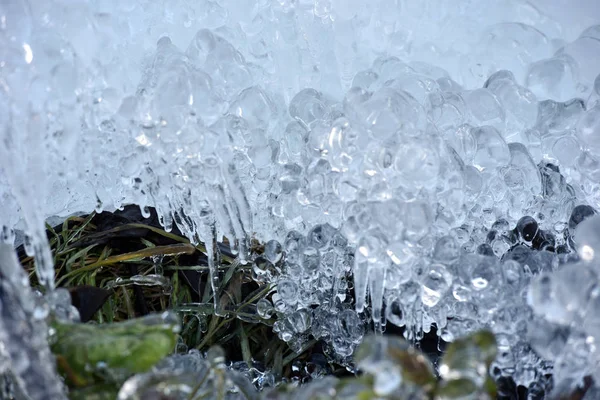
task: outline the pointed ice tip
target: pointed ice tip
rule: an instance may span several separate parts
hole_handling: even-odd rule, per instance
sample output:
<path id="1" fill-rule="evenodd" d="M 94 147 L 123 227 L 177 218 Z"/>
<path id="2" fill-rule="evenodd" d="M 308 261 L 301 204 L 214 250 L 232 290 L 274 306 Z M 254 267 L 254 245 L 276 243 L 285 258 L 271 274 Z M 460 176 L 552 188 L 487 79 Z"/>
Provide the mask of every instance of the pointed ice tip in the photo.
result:
<path id="1" fill-rule="evenodd" d="M 17 276 L 15 271 L 20 270 L 20 264 L 16 256 L 13 246 L 7 243 L 0 243 L 0 277 L 4 277 L 6 279 L 14 278 Z"/>
<path id="2" fill-rule="evenodd" d="M 364 301 L 360 301 L 359 303 L 358 298 L 357 298 L 356 302 L 355 307 L 357 313 L 361 313 L 364 312 L 365 306 Z"/>

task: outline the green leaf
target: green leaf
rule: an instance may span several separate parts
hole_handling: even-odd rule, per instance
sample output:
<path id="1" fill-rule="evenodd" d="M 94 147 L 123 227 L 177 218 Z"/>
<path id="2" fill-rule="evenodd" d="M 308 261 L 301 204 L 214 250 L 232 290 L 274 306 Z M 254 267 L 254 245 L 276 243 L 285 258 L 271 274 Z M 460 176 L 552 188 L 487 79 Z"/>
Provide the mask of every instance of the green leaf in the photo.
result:
<path id="1" fill-rule="evenodd" d="M 240 337 L 240 344 L 243 358 L 249 368 L 252 368 L 252 355 L 251 353 L 247 335 L 245 330 L 245 326 L 241 323 L 238 323 L 238 329 Z"/>
<path id="2" fill-rule="evenodd" d="M 440 365 L 440 374 L 444 380 L 450 380 L 466 378 L 473 380 L 480 387 L 482 387 L 488 375 L 489 367 L 496 357 L 497 351 L 496 341 L 493 333 L 484 330 L 456 340 L 449 345 Z"/>
<path id="3" fill-rule="evenodd" d="M 360 369 L 369 374 L 373 375 L 375 392 L 379 395 L 389 395 L 398 389 L 404 381 L 419 387 L 426 392 L 430 392 L 434 389 L 436 382 L 433 368 L 430 362 L 423 353 L 413 347 L 405 340 L 399 337 L 370 335 L 366 337 L 355 353 L 355 360 Z"/>
<path id="4" fill-rule="evenodd" d="M 435 400 L 467 399 L 473 398 L 479 391 L 479 389 L 472 380 L 465 378 L 461 378 L 448 381 L 442 381 L 439 386 L 436 392 Z"/>
<path id="5" fill-rule="evenodd" d="M 440 365 L 440 374 L 444 381 L 439 385 L 436 398 L 443 399 L 463 398 L 472 393 L 494 395 L 496 390 L 494 382 L 490 379 L 488 371 L 490 366 L 497 354 L 497 347 L 494 335 L 489 331 L 481 331 L 456 340 L 449 345 Z"/>
<path id="6" fill-rule="evenodd" d="M 146 371 L 162 358 L 173 351 L 179 330 L 179 320 L 174 313 L 148 315 L 148 316 L 124 322 L 100 325 L 64 323 L 55 320 L 50 324 L 54 331 L 51 337 L 51 347 L 53 352 L 57 357 L 59 369 L 71 385 L 78 386 L 85 386 L 105 380 L 114 381 L 122 381 L 132 374 Z"/>
<path id="7" fill-rule="evenodd" d="M 79 388 L 70 390 L 68 396 L 70 400 L 113 400 L 117 398 L 118 393 L 119 389 L 117 385 L 111 384 L 107 384 L 103 383 L 93 385 L 83 388 Z"/>

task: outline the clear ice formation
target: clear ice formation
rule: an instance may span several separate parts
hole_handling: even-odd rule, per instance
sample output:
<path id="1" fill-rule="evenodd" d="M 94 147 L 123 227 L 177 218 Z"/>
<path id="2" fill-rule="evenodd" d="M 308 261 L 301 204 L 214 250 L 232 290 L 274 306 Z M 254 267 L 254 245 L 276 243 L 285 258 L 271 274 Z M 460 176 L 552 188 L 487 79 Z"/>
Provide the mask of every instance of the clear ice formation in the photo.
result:
<path id="1" fill-rule="evenodd" d="M 55 368 L 56 362 L 50 350 L 47 339 L 48 329 L 45 319 L 48 313 L 48 305 L 36 299 L 29 285 L 29 278 L 18 261 L 11 245 L 3 243 L 0 247 L 0 342 L 2 346 L 0 353 L 0 374 L 10 374 L 15 385 L 26 394 L 27 398 L 34 400 L 42 399 L 57 400 L 66 399 L 65 390 Z"/>
<path id="2" fill-rule="evenodd" d="M 278 284 L 274 302 L 257 303 L 258 314 L 279 313 L 284 316 L 274 328 L 283 339 L 299 347 L 308 336 L 328 338 L 337 357 L 348 357 L 362 337 L 361 318 L 368 314 L 380 331 L 388 323 L 407 327 L 407 335 L 417 339 L 435 323 L 446 341 L 486 325 L 498 335 L 501 352 L 492 369 L 495 376 L 510 375 L 526 386 L 553 368 L 556 377 L 577 384 L 584 374 L 597 372 L 598 268 L 600 223 L 593 215 L 600 205 L 600 17 L 595 1 L 494 1 L 324 0 L 78 1 L 9 1 L 0 3 L 0 236 L 4 242 L 14 243 L 17 232 L 24 231 L 27 252 L 35 254 L 38 277 L 50 290 L 54 287 L 52 258 L 44 235 L 44 218 L 77 212 L 118 208 L 127 203 L 156 207 L 165 229 L 176 225 L 193 241 L 203 240 L 209 247 L 226 235 L 244 262 L 253 262 L 256 279 Z M 265 255 L 255 260 L 245 260 L 251 236 L 266 243 Z M 218 285 L 216 249 L 209 257 L 213 284 Z M 353 284 L 354 300 L 345 296 Z"/>

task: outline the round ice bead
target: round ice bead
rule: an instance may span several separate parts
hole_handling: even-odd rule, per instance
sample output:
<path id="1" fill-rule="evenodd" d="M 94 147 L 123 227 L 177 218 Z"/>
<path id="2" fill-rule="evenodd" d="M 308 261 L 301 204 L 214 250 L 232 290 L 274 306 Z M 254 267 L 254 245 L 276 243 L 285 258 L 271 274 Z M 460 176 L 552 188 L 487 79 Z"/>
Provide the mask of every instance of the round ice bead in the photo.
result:
<path id="1" fill-rule="evenodd" d="M 474 125 L 490 125 L 503 132 L 505 125 L 505 112 L 495 95 L 487 89 L 482 88 L 467 92 L 462 95 L 469 110 L 473 118 L 471 122 Z"/>
<path id="2" fill-rule="evenodd" d="M 319 250 L 313 247 L 306 247 L 303 252 L 301 262 L 301 264 L 307 274 L 314 274 L 318 270 L 320 261 L 320 254 Z"/>
<path id="3" fill-rule="evenodd" d="M 577 68 L 572 59 L 555 57 L 548 59 L 542 60 L 532 63 L 529 67 L 526 78 L 525 85 L 540 99 L 551 99 L 559 101 L 565 101 L 578 95 L 579 91 L 576 88 L 576 72 Z"/>
<path id="4" fill-rule="evenodd" d="M 579 256 L 585 261 L 597 260 L 600 253 L 600 215 L 593 215 L 586 218 L 576 226 L 573 237 Z"/>
<path id="5" fill-rule="evenodd" d="M 273 265 L 270 261 L 263 257 L 257 257 L 253 263 L 253 268 L 254 276 L 258 279 L 262 281 L 268 281 L 274 277 L 277 272 Z"/>
<path id="6" fill-rule="evenodd" d="M 257 308 L 257 312 L 260 317 L 266 319 L 271 318 L 272 315 L 274 311 L 273 304 L 267 299 L 263 298 L 258 301 L 256 306 Z"/>
<path id="7" fill-rule="evenodd" d="M 483 255 L 486 256 L 493 256 L 495 255 L 494 250 L 489 244 L 485 243 L 481 244 L 477 247 L 477 254 Z"/>
<path id="8" fill-rule="evenodd" d="M 453 279 L 452 275 L 442 264 L 434 264 L 428 267 L 422 280 L 422 292 L 421 297 L 423 304 L 429 307 L 434 307 L 448 291 L 450 289 Z"/>
<path id="9" fill-rule="evenodd" d="M 345 117 L 335 119 L 331 126 L 326 141 L 327 156 L 332 166 L 343 172 L 347 171 L 354 160 L 354 158 L 361 149 L 360 145 L 368 140 L 365 135 L 361 135 L 361 132 L 353 127 Z"/>
<path id="10" fill-rule="evenodd" d="M 447 129 L 459 126 L 465 123 L 468 110 L 464 100 L 459 94 L 451 92 L 432 92 L 428 98 L 428 107 L 429 115 L 439 129 L 443 131 Z"/>
<path id="11" fill-rule="evenodd" d="M 469 277 L 469 282 L 472 288 L 476 291 L 483 291 L 497 285 L 501 274 L 497 264 L 497 260 L 494 256 L 493 252 L 491 252 L 491 248 L 488 248 L 487 250 L 481 257 L 473 258 L 473 265 L 470 266 Z M 490 246 L 486 244 L 483 244 L 483 246 Z"/>
<path id="12" fill-rule="evenodd" d="M 423 184 L 437 177 L 440 169 L 440 158 L 438 153 L 434 147 L 430 143 L 415 139 L 409 139 L 401 143 L 394 157 L 394 166 L 401 176 L 409 182 L 417 184 Z"/>
<path id="13" fill-rule="evenodd" d="M 472 161 L 477 149 L 477 144 L 473 135 L 472 132 L 473 127 L 467 124 L 463 124 L 455 128 L 451 128 L 445 131 L 444 138 L 451 147 L 452 147 L 465 163 L 470 163 Z"/>
<path id="14" fill-rule="evenodd" d="M 388 321 L 394 325 L 399 327 L 404 326 L 406 322 L 404 317 L 404 313 L 402 309 L 402 305 L 398 298 L 394 298 L 387 304 L 386 311 L 386 317 L 387 321 Z"/>
<path id="15" fill-rule="evenodd" d="M 305 239 L 303 235 L 296 231 L 289 231 L 284 242 L 284 247 L 286 254 L 286 260 L 292 263 L 300 263 L 302 253 L 304 252 L 304 248 L 306 244 Z"/>
<path id="16" fill-rule="evenodd" d="M 494 93 L 500 87 L 504 85 L 506 81 L 512 82 L 516 82 L 514 75 L 511 71 L 507 70 L 500 70 L 490 75 L 484 84 L 483 87 L 490 90 Z"/>
<path id="17" fill-rule="evenodd" d="M 440 91 L 437 81 L 423 75 L 410 73 L 409 74 L 405 74 L 387 83 L 390 86 L 406 92 L 421 104 L 425 104 L 430 93 Z"/>
<path id="18" fill-rule="evenodd" d="M 476 168 L 472 166 L 466 166 L 464 170 L 464 179 L 465 189 L 469 197 L 474 198 L 479 196 L 483 187 L 483 180 L 481 172 Z"/>
<path id="19" fill-rule="evenodd" d="M 259 145 L 248 148 L 248 157 L 255 167 L 260 169 L 261 168 L 269 167 L 272 162 L 272 155 L 273 153 L 271 148 L 268 144 L 264 143 Z"/>
<path id="20" fill-rule="evenodd" d="M 579 171 L 584 175 L 596 182 L 600 181 L 600 160 L 593 154 L 589 151 L 583 151 L 577 161 L 577 166 Z"/>
<path id="21" fill-rule="evenodd" d="M 598 66 L 600 63 L 600 39 L 586 36 L 587 37 L 581 37 L 568 44 L 558 51 L 557 54 L 560 58 L 566 56 L 571 58 L 577 62 L 582 84 L 588 87 L 592 85 L 595 78 L 598 73 Z"/>
<path id="22" fill-rule="evenodd" d="M 318 249 L 323 249 L 327 247 L 334 236 L 338 231 L 329 224 L 319 224 L 314 227 L 307 235 L 307 244 L 314 247 Z"/>
<path id="23" fill-rule="evenodd" d="M 416 241 L 424 237 L 429 232 L 433 218 L 431 205 L 426 202 L 418 201 L 411 202 L 405 203 L 404 207 L 405 219 L 404 224 L 406 237 L 412 241 Z"/>
<path id="24" fill-rule="evenodd" d="M 536 96 L 528 89 L 517 84 L 514 80 L 513 74 L 506 71 L 499 71 L 491 76 L 486 83 L 486 87 L 495 94 L 502 106 L 506 112 L 506 119 L 507 125 L 504 137 L 514 140 L 523 129 L 534 126 L 536 122 L 538 113 L 538 102 Z"/>
<path id="25" fill-rule="evenodd" d="M 242 91 L 233 102 L 229 108 L 229 112 L 246 120 L 250 126 L 254 128 L 258 127 L 265 128 L 271 123 L 276 111 L 276 107 L 264 90 L 257 86 L 253 86 Z"/>
<path id="26" fill-rule="evenodd" d="M 494 168 L 506 165 L 510 160 L 510 152 L 508 146 L 498 131 L 494 127 L 488 126 L 484 126 L 471 130 L 477 144 L 477 150 L 474 157 L 473 164 L 476 167 L 481 170 L 488 168 Z"/>
<path id="27" fill-rule="evenodd" d="M 276 264 L 280 262 L 283 257 L 283 250 L 282 246 L 278 241 L 274 240 L 270 240 L 265 244 L 264 255 L 271 263 Z"/>
<path id="28" fill-rule="evenodd" d="M 556 243 L 556 238 L 550 231 L 539 230 L 532 243 L 532 248 L 536 250 L 544 250 L 554 252 L 555 247 Z"/>
<path id="29" fill-rule="evenodd" d="M 359 317 L 355 311 L 350 309 L 346 309 L 339 313 L 337 318 L 337 322 L 339 329 L 340 334 L 352 342 L 358 344 L 362 338 L 363 332 L 363 325 Z"/>
<path id="30" fill-rule="evenodd" d="M 579 138 L 584 144 L 587 147 L 591 150 L 596 152 L 600 151 L 600 105 L 599 103 L 585 112 L 578 121 L 576 133 Z"/>
<path id="31" fill-rule="evenodd" d="M 588 205 L 579 205 L 574 207 L 572 211 L 568 222 L 568 226 L 570 230 L 575 229 L 581 222 L 590 217 L 596 214 L 594 208 Z"/>
<path id="32" fill-rule="evenodd" d="M 455 238 L 451 236 L 447 235 L 438 239 L 435 245 L 433 253 L 433 258 L 437 261 L 443 263 L 448 263 L 452 262 L 458 258 L 460 254 L 460 247 Z"/>
<path id="33" fill-rule="evenodd" d="M 354 77 L 352 84 L 353 87 L 361 88 L 367 90 L 377 81 L 379 77 L 377 73 L 370 69 L 369 70 L 359 71 Z"/>
<path id="34" fill-rule="evenodd" d="M 385 249 L 387 240 L 380 232 L 369 232 L 361 237 L 357 245 L 357 253 L 370 264 L 377 264 L 382 262 L 386 257 Z"/>
<path id="35" fill-rule="evenodd" d="M 396 290 L 402 285 L 407 282 L 412 278 L 413 274 L 413 267 L 416 262 L 416 258 L 410 258 L 404 263 L 395 263 L 400 260 L 395 258 L 393 253 L 390 257 L 392 260 L 393 264 L 389 265 L 386 270 L 385 289 L 388 290 Z"/>
<path id="36" fill-rule="evenodd" d="M 282 300 L 288 305 L 292 306 L 297 302 L 298 298 L 298 287 L 296 283 L 291 280 L 285 279 L 277 282 L 277 291 Z"/>
<path id="37" fill-rule="evenodd" d="M 552 360 L 563 351 L 563 350 L 571 332 L 569 328 L 558 324 L 554 324 L 542 318 L 540 321 L 536 320 L 534 325 L 529 329 L 527 338 L 530 344 L 536 353 L 547 359 Z"/>
<path id="38" fill-rule="evenodd" d="M 530 286 L 527 295 L 528 304 L 533 308 L 534 312 L 538 313 L 555 322 L 560 323 L 568 323 L 569 321 L 565 311 L 557 302 L 554 296 L 552 276 L 547 274 L 543 274 L 535 279 Z"/>
<path id="39" fill-rule="evenodd" d="M 384 87 L 372 95 L 360 108 L 360 113 L 363 124 L 371 133 L 373 137 L 378 140 L 384 140 L 399 132 L 412 136 L 415 136 L 424 131 L 427 124 L 427 120 L 425 112 L 423 108 L 412 96 L 405 92 L 401 92 L 388 87 Z"/>
<path id="40" fill-rule="evenodd" d="M 585 104 L 582 99 L 575 98 L 564 102 L 557 102 L 550 100 L 546 100 L 539 103 L 539 110 L 537 126 L 541 129 L 543 134 L 550 133 L 561 133 L 575 128 L 585 112 Z"/>
<path id="41" fill-rule="evenodd" d="M 384 82 L 386 82 L 408 73 L 414 73 L 415 71 L 407 64 L 398 58 L 398 57 L 393 56 L 389 57 L 380 57 L 375 60 L 373 64 L 373 68 L 379 75 Z"/>
<path id="42" fill-rule="evenodd" d="M 305 332 L 311 327 L 312 321 L 312 310 L 302 309 L 296 311 L 288 316 L 288 320 L 294 332 L 300 334 Z"/>
<path id="43" fill-rule="evenodd" d="M 415 302 L 419 300 L 422 292 L 422 286 L 416 280 L 411 280 L 400 286 L 399 292 L 401 293 L 399 299 L 400 303 L 401 303 L 405 306 L 414 306 Z"/>
<path id="44" fill-rule="evenodd" d="M 529 216 L 525 216 L 520 219 L 517 223 L 517 231 L 524 242 L 531 243 L 538 232 L 538 225 L 537 221 L 533 218 Z"/>
<path id="45" fill-rule="evenodd" d="M 535 164 L 526 146 L 520 143 L 509 143 L 510 160 L 509 169 L 516 170 L 521 174 L 524 180 L 523 185 L 523 189 L 528 188 L 535 196 L 541 192 L 541 178 L 539 170 Z"/>
<path id="46" fill-rule="evenodd" d="M 406 275 L 411 266 L 415 256 L 413 246 L 410 242 L 406 241 L 391 241 L 386 247 L 386 252 L 393 264 L 399 267 L 398 271 L 402 271 Z M 405 278 L 397 277 L 401 280 Z"/>
<path id="47" fill-rule="evenodd" d="M 552 150 L 554 155 L 561 165 L 566 166 L 571 166 L 575 163 L 577 158 L 581 152 L 581 148 L 577 140 L 570 136 L 564 136 L 557 139 L 553 145 Z"/>
<path id="48" fill-rule="evenodd" d="M 304 147 L 307 136 L 308 138 L 308 133 L 305 127 L 298 122 L 290 122 L 286 127 L 283 134 L 284 138 L 283 139 L 286 145 L 286 148 L 290 155 L 296 156 L 300 155 Z"/>
<path id="49" fill-rule="evenodd" d="M 501 270 L 503 271 L 503 275 L 505 280 L 508 284 L 516 284 L 522 279 L 523 275 L 523 266 L 518 262 L 514 260 L 507 260 L 502 263 Z"/>
<path id="50" fill-rule="evenodd" d="M 327 103 L 322 93 L 313 89 L 303 89 L 294 96 L 290 102 L 289 109 L 289 113 L 291 117 L 307 125 L 309 125 L 316 120 L 324 118 L 327 113 L 328 109 Z"/>

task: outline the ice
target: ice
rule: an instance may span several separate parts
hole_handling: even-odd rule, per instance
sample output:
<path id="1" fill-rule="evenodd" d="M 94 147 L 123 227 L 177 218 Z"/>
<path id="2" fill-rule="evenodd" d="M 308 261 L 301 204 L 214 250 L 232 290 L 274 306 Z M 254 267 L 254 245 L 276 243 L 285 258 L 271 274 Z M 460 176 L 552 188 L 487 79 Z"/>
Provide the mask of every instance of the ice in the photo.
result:
<path id="1" fill-rule="evenodd" d="M 586 219 L 596 214 L 596 212 L 591 206 L 587 205 L 579 205 L 574 207 L 571 213 L 568 223 L 568 228 L 572 231 L 582 222 Z"/>
<path id="2" fill-rule="evenodd" d="M 426 274 L 422 283 L 423 287 L 422 298 L 423 304 L 429 307 L 433 307 L 438 303 L 451 287 L 452 281 L 452 276 L 443 265 L 433 265 L 426 270 Z"/>
<path id="3" fill-rule="evenodd" d="M 563 47 L 562 49 L 558 50 L 557 55 L 560 57 L 570 58 L 576 61 L 579 67 L 578 70 L 581 83 L 582 82 L 589 82 L 591 83 L 598 73 L 597 68 L 598 55 L 600 50 L 600 38 L 591 36 L 591 33 L 586 33 L 584 32 L 581 37 Z M 587 32 L 591 32 L 588 28 Z"/>
<path id="4" fill-rule="evenodd" d="M 530 65 L 525 83 L 528 88 L 539 98 L 551 98 L 560 101 L 565 101 L 577 96 L 581 93 L 577 86 L 577 75 L 576 65 L 572 59 L 568 58 L 554 57 L 538 61 Z"/>
<path id="5" fill-rule="evenodd" d="M 579 255 L 584 261 L 591 261 L 596 258 L 599 253 L 600 255 L 600 216 L 594 215 L 586 218 L 576 226 L 573 236 L 573 240 L 576 244 Z"/>
<path id="6" fill-rule="evenodd" d="M 577 131 L 577 136 L 591 151 L 599 151 L 598 138 L 600 135 L 600 104 L 599 104 L 585 111 L 584 115 L 582 115 L 577 124 L 576 133 Z"/>
<path id="7" fill-rule="evenodd" d="M 167 4 L 84 2 L 73 8 L 59 0 L 34 5 L 22 0 L 0 5 L 1 78 L 0 83 L 0 237 L 6 243 L 24 235 L 25 250 L 35 255 L 38 280 L 53 294 L 54 274 L 44 226 L 46 217 L 115 209 L 130 203 L 155 208 L 166 230 L 176 225 L 192 242 L 205 242 L 213 292 L 220 285 L 218 241 L 226 236 L 240 262 L 251 264 L 253 280 L 273 287 L 273 298 L 256 304 L 259 317 L 278 316 L 276 332 L 296 350 L 311 337 L 325 340 L 334 357 L 347 360 L 364 334 L 363 325 L 370 319 L 379 331 L 388 323 L 406 326 L 407 337 L 418 338 L 434 324 L 448 341 L 484 326 L 506 334 L 502 370 L 527 386 L 542 369 L 539 356 L 561 364 L 556 378 L 569 377 L 575 359 L 539 350 L 547 343 L 577 350 L 583 345 L 576 334 L 563 343 L 559 331 L 597 332 L 596 294 L 568 297 L 597 269 L 600 169 L 598 126 L 600 107 L 598 16 L 588 6 L 572 7 L 563 2 L 490 1 L 485 3 L 432 0 L 418 5 L 403 1 L 346 2 L 322 0 L 239 2 L 227 1 L 174 2 Z M 157 271 L 155 276 L 115 280 L 112 285 L 156 285 L 170 291 L 169 282 Z M 524 335 L 530 313 L 548 326 L 548 336 Z M 251 251 L 251 238 L 265 244 L 262 255 Z M 586 309 L 587 319 L 571 308 Z M 593 366 L 593 356 L 579 369 Z"/>
<path id="8" fill-rule="evenodd" d="M 524 242 L 531 243 L 535 237 L 538 233 L 538 224 L 536 220 L 529 216 L 525 216 L 520 219 L 517 223 L 517 227 L 516 228 L 521 238 Z"/>
<path id="9" fill-rule="evenodd" d="M 0 244 L 0 273 L 2 277 L 2 283 L 0 287 L 0 308 L 2 315 L 0 322 L 0 340 L 3 345 L 0 368 L 3 373 L 12 372 L 17 387 L 31 399 L 66 399 L 66 394 L 55 368 L 56 363 L 48 344 L 48 329 L 45 318 L 48 314 L 48 310 L 44 310 L 45 304 L 37 304 L 29 284 L 27 275 L 18 261 L 10 244 Z"/>
<path id="10" fill-rule="evenodd" d="M 491 76 L 484 86 L 494 93 L 505 110 L 506 114 L 506 123 L 505 138 L 510 141 L 517 141 L 522 142 L 524 138 L 520 136 L 525 129 L 533 127 L 536 123 L 538 111 L 537 105 L 538 101 L 535 95 L 528 89 L 516 83 L 514 76 L 509 71 L 500 71 Z"/>
<path id="11" fill-rule="evenodd" d="M 505 166 L 510 160 L 510 152 L 508 146 L 505 141 L 501 136 L 497 129 L 491 126 L 480 126 L 482 127 L 472 129 L 472 134 L 476 143 L 477 149 L 474 155 L 473 165 L 477 168 L 481 170 L 488 168 L 495 168 Z"/>
<path id="12" fill-rule="evenodd" d="M 251 379 L 262 379 L 269 380 L 268 374 L 260 374 L 253 368 L 250 372 L 247 366 L 245 372 L 240 368 L 228 368 L 225 364 L 224 352 L 221 348 L 213 347 L 204 355 L 196 350 L 192 350 L 188 353 L 169 356 L 158 363 L 152 371 L 142 374 L 135 375 L 128 379 L 119 390 L 117 399 L 138 399 L 157 396 L 171 396 L 175 398 L 192 398 L 197 399 L 220 392 L 225 398 L 255 398 L 255 389 L 251 383 Z M 262 388 L 263 384 L 257 383 Z"/>

